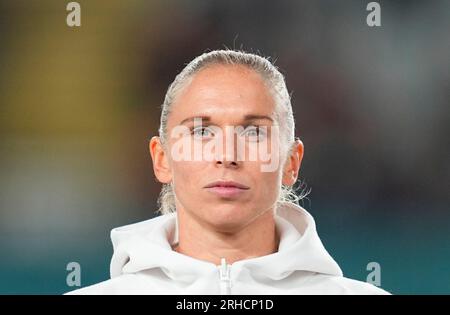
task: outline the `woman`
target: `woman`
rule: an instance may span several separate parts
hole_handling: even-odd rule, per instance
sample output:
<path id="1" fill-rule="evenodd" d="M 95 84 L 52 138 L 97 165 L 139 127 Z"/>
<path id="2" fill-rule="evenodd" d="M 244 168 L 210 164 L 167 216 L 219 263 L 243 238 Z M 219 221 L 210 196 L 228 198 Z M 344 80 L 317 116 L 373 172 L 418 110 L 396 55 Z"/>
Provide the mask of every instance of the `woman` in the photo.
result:
<path id="1" fill-rule="evenodd" d="M 303 196 L 296 196 L 291 188 L 297 180 L 304 151 L 303 143 L 295 136 L 295 125 L 290 99 L 283 76 L 270 61 L 257 55 L 229 50 L 220 50 L 203 54 L 192 61 L 180 72 L 168 89 L 162 108 L 159 137 L 153 137 L 149 144 L 155 176 L 163 185 L 159 202 L 162 215 L 150 220 L 114 229 L 111 234 L 115 252 L 111 264 L 111 280 L 72 292 L 80 294 L 127 294 L 132 293 L 155 294 L 385 294 L 386 292 L 370 284 L 344 278 L 339 267 L 324 248 L 316 232 L 314 220 L 297 202 Z"/>

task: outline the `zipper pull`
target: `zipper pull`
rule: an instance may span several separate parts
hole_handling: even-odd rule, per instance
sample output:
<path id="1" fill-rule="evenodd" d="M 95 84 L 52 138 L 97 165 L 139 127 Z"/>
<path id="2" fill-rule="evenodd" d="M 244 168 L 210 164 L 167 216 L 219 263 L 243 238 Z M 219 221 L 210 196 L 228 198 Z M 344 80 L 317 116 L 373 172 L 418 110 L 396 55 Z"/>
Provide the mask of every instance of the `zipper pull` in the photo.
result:
<path id="1" fill-rule="evenodd" d="M 226 262 L 225 258 L 221 258 L 220 275 L 220 280 L 221 294 L 230 294 L 231 289 L 230 276 L 230 267 Z"/>
<path id="2" fill-rule="evenodd" d="M 220 280 L 223 281 L 230 281 L 229 266 L 226 262 L 225 258 L 221 258 L 220 276 Z"/>

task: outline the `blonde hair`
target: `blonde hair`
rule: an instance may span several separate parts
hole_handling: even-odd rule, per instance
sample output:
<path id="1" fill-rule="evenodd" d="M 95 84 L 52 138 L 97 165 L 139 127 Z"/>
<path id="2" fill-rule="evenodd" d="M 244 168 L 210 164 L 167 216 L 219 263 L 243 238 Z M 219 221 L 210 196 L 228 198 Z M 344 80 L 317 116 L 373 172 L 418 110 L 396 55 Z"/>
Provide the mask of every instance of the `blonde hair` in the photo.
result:
<path id="1" fill-rule="evenodd" d="M 183 70 L 178 74 L 173 82 L 169 86 L 165 96 L 164 102 L 161 107 L 162 108 L 159 131 L 159 135 L 161 143 L 166 151 L 167 147 L 167 122 L 176 97 L 181 89 L 189 84 L 196 73 L 209 66 L 216 65 L 240 65 L 248 68 L 259 74 L 263 79 L 268 87 L 274 98 L 277 110 L 275 111 L 278 121 L 284 120 L 282 124 L 286 141 L 280 145 L 284 148 L 283 152 L 287 152 L 287 158 L 292 153 L 293 145 L 295 141 L 295 120 L 294 120 L 290 96 L 285 83 L 284 77 L 277 68 L 268 59 L 258 55 L 241 51 L 231 50 L 215 50 L 203 54 L 197 57 L 187 64 Z M 282 185 L 277 201 L 277 208 L 281 203 L 288 202 L 297 204 L 310 192 L 300 180 L 300 185 L 294 188 L 295 185 L 291 186 Z M 158 200 L 158 211 L 165 215 L 176 211 L 175 200 L 175 195 L 172 184 L 163 184 Z"/>

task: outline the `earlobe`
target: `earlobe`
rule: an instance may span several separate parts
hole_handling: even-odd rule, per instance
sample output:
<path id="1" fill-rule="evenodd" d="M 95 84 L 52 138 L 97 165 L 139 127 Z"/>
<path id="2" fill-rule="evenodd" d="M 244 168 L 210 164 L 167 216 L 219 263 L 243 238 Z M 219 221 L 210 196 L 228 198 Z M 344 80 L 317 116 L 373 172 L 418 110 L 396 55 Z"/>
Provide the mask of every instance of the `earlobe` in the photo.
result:
<path id="1" fill-rule="evenodd" d="M 156 177 L 161 183 L 170 183 L 172 179 L 172 174 L 170 166 L 167 155 L 164 149 L 158 136 L 151 137 L 149 144 L 149 149 L 150 153 L 153 163 L 153 170 Z"/>
<path id="2" fill-rule="evenodd" d="M 293 145 L 294 146 L 291 154 L 288 158 L 285 168 L 283 172 L 283 177 L 282 182 L 284 185 L 291 186 L 296 182 L 303 157 L 304 148 L 301 140 L 297 136 Z"/>
<path id="3" fill-rule="evenodd" d="M 295 182 L 297 178 L 297 175 L 292 171 L 287 171 L 289 172 L 284 172 L 282 183 L 287 186 L 292 186 Z"/>

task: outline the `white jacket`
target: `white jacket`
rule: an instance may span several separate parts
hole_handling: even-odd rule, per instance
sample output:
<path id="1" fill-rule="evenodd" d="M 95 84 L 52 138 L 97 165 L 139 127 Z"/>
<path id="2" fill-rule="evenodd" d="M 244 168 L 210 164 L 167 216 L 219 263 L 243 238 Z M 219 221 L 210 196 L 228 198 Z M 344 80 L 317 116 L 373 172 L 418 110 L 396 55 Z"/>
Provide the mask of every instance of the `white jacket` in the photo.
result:
<path id="1" fill-rule="evenodd" d="M 111 234 L 114 250 L 110 268 L 111 279 L 94 285 L 73 291 L 67 294 L 218 294 L 359 294 L 388 294 L 387 292 L 370 284 L 343 277 L 342 271 L 323 246 L 318 236 L 313 218 L 305 209 L 286 202 L 277 212 L 275 218 L 280 240 L 278 252 L 268 255 L 239 261 L 228 265 L 224 259 L 220 265 L 192 258 L 172 250 L 171 245 L 178 242 L 176 214 L 163 215 L 146 221 L 113 229 Z"/>

